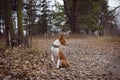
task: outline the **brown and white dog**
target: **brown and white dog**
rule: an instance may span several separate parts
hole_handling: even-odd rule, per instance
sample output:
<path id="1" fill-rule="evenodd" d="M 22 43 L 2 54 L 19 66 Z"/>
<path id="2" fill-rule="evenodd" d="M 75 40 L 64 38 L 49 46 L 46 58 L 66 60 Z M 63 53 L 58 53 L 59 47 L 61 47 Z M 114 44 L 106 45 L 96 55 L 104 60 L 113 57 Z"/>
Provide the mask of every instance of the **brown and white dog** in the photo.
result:
<path id="1" fill-rule="evenodd" d="M 54 41 L 52 46 L 51 49 L 51 59 L 56 66 L 58 68 L 62 68 L 60 67 L 65 68 L 67 68 L 69 66 L 65 55 L 62 51 L 61 47 L 62 45 L 65 46 L 66 44 L 66 42 L 63 36 L 64 35 L 60 35 L 60 37 Z"/>

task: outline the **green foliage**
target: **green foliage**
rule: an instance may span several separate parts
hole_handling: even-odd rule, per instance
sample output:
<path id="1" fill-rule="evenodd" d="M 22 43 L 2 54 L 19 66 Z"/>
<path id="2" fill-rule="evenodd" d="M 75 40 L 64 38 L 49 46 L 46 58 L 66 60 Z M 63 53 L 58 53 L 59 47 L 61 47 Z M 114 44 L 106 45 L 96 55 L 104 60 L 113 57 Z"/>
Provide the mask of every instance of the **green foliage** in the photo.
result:
<path id="1" fill-rule="evenodd" d="M 88 30 L 95 31 L 99 29 L 99 25 L 98 24 L 100 23 L 98 23 L 100 19 L 99 18 L 101 11 L 103 8 L 103 6 L 106 11 L 107 8 L 106 3 L 107 5 L 106 1 L 102 0 L 96 0 L 98 1 L 94 0 L 87 0 L 85 1 L 79 1 L 78 4 L 79 4 L 78 7 L 79 5 L 78 10 L 77 25 L 78 26 L 82 29 Z M 82 23 L 82 27 L 81 25 Z"/>
<path id="2" fill-rule="evenodd" d="M 56 9 L 53 11 L 52 10 L 51 17 L 53 26 L 54 26 L 59 29 L 62 29 L 64 31 L 68 30 L 68 27 L 66 25 L 66 20 L 65 19 L 66 17 L 64 13 L 64 6 L 57 2 L 56 2 L 54 6 L 55 6 Z"/>
<path id="3" fill-rule="evenodd" d="M 48 6 L 48 2 L 46 0 L 42 0 L 41 7 L 42 7 L 41 14 L 37 23 L 37 27 L 36 28 L 38 29 L 36 29 L 38 33 L 38 34 L 45 35 L 43 34 L 47 33 L 48 25 L 48 15 L 49 11 Z"/>

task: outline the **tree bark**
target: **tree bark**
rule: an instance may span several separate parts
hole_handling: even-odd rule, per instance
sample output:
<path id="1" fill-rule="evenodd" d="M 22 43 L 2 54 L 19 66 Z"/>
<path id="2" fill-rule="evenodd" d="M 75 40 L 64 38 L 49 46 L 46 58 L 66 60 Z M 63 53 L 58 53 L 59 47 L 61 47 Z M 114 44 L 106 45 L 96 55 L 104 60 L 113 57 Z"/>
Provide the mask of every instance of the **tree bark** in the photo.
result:
<path id="1" fill-rule="evenodd" d="M 72 0 L 72 6 L 69 8 L 71 8 L 70 11 L 71 10 L 70 12 L 68 8 L 67 5 L 67 0 L 63 0 L 64 4 L 65 13 L 68 19 L 68 20 L 70 27 L 72 33 L 74 34 L 78 33 L 77 34 L 79 33 L 79 29 L 76 25 L 76 21 L 77 13 L 78 9 L 77 4 L 78 1 L 76 0 Z"/>
<path id="2" fill-rule="evenodd" d="M 17 2 L 17 16 L 18 28 L 18 43 L 19 45 L 23 44 L 24 39 L 23 30 L 23 25 L 22 21 L 23 17 L 22 12 L 22 0 L 16 0 Z"/>
<path id="3" fill-rule="evenodd" d="M 1 3 L 2 1 L 2 5 L 4 10 L 2 10 L 4 16 L 5 22 L 5 27 L 6 41 L 6 47 L 14 47 L 15 34 L 13 26 L 12 17 L 11 4 L 10 0 L 2 0 Z"/>

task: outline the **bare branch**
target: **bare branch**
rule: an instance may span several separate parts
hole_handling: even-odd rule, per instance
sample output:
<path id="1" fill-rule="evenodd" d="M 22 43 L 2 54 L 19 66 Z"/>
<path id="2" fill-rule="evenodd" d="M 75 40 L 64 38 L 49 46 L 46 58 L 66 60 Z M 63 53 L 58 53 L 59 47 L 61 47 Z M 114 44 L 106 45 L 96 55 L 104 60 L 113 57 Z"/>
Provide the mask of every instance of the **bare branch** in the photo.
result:
<path id="1" fill-rule="evenodd" d="M 108 13 L 109 14 L 110 14 L 116 11 L 120 6 L 120 5 L 118 6 L 113 9 L 113 10 Z"/>

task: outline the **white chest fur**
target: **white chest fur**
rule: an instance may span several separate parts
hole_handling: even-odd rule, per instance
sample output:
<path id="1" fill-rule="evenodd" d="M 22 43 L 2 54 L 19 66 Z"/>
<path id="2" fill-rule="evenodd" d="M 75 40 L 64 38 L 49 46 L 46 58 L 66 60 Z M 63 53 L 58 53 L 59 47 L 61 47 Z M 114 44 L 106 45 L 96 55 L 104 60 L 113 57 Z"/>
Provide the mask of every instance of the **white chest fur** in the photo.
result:
<path id="1" fill-rule="evenodd" d="M 54 46 L 51 47 L 51 51 L 53 56 L 57 56 L 59 52 L 59 48 L 61 44 L 60 43 L 58 39 L 56 40 L 55 40 L 53 44 Z"/>
<path id="2" fill-rule="evenodd" d="M 52 46 L 51 49 L 52 54 L 53 56 L 57 56 L 59 51 L 59 48 L 56 48 Z"/>

